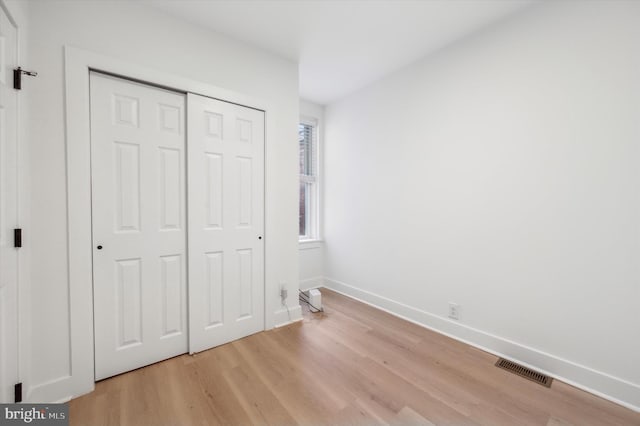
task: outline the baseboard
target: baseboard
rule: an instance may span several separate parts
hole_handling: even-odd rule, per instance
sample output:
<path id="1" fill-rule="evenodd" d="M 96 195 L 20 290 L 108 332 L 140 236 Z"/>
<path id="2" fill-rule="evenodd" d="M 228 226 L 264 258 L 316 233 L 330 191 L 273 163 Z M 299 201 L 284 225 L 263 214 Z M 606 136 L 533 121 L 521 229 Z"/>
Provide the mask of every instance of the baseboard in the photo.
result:
<path id="1" fill-rule="evenodd" d="M 324 287 L 372 306 L 416 324 L 463 342 L 500 357 L 514 361 L 539 371 L 566 383 L 591 393 L 640 413 L 640 386 L 625 380 L 509 340 L 407 305 L 336 280 L 324 277 Z"/>
<path id="2" fill-rule="evenodd" d="M 24 400 L 30 403 L 60 403 L 69 401 L 73 396 L 68 394 L 73 385 L 73 378 L 70 376 L 64 376 L 32 387 L 27 390 Z M 66 395 L 68 396 L 61 397 L 61 395 Z"/>
<path id="3" fill-rule="evenodd" d="M 299 284 L 300 291 L 307 291 L 316 288 L 323 287 L 324 285 L 324 278 L 320 276 L 321 277 L 315 277 L 307 279 L 301 280 Z"/>
<path id="4" fill-rule="evenodd" d="M 289 307 L 288 310 L 285 308 L 279 310 L 274 313 L 274 318 L 275 328 L 281 327 L 302 320 L 302 311 L 300 305 L 293 307 Z"/>

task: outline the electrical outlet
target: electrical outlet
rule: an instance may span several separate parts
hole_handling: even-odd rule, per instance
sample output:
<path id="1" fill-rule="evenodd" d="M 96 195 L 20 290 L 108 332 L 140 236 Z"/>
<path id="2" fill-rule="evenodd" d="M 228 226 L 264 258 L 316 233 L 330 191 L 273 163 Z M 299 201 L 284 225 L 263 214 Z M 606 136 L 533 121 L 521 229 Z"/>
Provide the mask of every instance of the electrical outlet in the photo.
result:
<path id="1" fill-rule="evenodd" d="M 284 304 L 288 296 L 288 291 L 285 285 L 283 284 L 281 284 L 280 295 L 282 303 Z"/>
<path id="2" fill-rule="evenodd" d="M 457 304 L 452 302 L 449 302 L 449 315 L 448 313 L 449 318 L 456 320 L 459 320 L 460 308 L 461 307 Z"/>

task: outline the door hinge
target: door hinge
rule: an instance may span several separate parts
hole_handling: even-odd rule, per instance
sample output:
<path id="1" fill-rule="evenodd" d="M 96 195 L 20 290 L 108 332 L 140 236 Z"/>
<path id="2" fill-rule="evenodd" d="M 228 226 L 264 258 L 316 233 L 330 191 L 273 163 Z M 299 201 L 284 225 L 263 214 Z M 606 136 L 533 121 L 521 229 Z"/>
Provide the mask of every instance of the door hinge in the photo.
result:
<path id="1" fill-rule="evenodd" d="M 22 384 L 21 382 L 14 385 L 14 402 L 17 403 L 22 402 Z"/>
<path id="2" fill-rule="evenodd" d="M 21 67 L 19 67 L 13 70 L 14 76 L 14 83 L 13 85 L 15 90 L 21 90 L 22 88 L 22 75 L 24 74 L 30 76 L 37 76 L 37 72 L 31 71 L 22 70 Z"/>
<path id="3" fill-rule="evenodd" d="M 15 248 L 19 248 L 22 247 L 22 229 L 18 228 L 16 229 L 14 229 L 14 246 Z"/>

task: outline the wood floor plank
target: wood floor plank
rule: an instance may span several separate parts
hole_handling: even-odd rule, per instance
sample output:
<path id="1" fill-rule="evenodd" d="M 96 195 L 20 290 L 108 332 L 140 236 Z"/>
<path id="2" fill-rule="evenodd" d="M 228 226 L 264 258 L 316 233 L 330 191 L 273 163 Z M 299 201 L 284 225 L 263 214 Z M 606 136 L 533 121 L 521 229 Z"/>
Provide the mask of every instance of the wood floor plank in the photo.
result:
<path id="1" fill-rule="evenodd" d="M 368 405 L 359 400 L 355 399 L 352 403 L 341 410 L 332 417 L 325 420 L 325 423 L 333 425 L 363 425 L 380 424 L 385 425 L 390 423 L 384 421 L 383 418 L 377 416 L 375 411 L 370 410 Z"/>
<path id="2" fill-rule="evenodd" d="M 240 365 L 224 372 L 224 376 L 228 381 L 236 398 L 240 401 L 246 414 L 250 417 L 251 424 L 265 424 L 270 425 L 291 424 L 295 423 L 295 420 L 274 394 L 260 379 L 256 374 L 256 371 L 244 365 Z"/>
<path id="3" fill-rule="evenodd" d="M 250 424 L 250 417 L 239 400 L 234 394 L 231 386 L 225 378 L 224 373 L 240 364 L 229 360 L 237 353 L 232 345 L 224 345 L 216 348 L 216 357 L 198 357 L 197 363 L 194 367 L 197 373 L 198 384 L 190 395 L 194 400 L 194 404 L 200 404 L 206 406 L 209 414 L 206 418 L 210 419 L 211 424 Z"/>
<path id="4" fill-rule="evenodd" d="M 184 355 L 98 382 L 95 392 L 70 401 L 70 424 L 76 426 L 112 425 L 159 426 L 170 425 L 329 424 L 333 425 L 406 424 L 441 425 L 530 425 L 553 426 L 582 425 L 640 425 L 640 414 L 556 380 L 549 389 L 494 367 L 497 357 L 326 289 L 323 293 L 324 313 L 311 313 L 305 306 L 303 322 L 257 334 L 192 356 Z"/>
<path id="5" fill-rule="evenodd" d="M 390 425 L 399 425 L 397 426 L 405 425 L 428 426 L 436 426 L 418 413 L 412 409 L 410 407 L 406 406 L 399 412 L 394 420 Z"/>

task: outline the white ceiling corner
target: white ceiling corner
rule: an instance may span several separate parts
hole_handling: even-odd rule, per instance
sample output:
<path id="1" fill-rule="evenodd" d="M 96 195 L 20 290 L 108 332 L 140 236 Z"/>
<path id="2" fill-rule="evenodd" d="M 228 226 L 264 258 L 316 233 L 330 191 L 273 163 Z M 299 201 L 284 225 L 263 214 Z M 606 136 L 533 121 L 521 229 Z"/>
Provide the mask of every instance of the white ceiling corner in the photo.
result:
<path id="1" fill-rule="evenodd" d="M 302 98 L 321 104 L 328 104 L 408 64 L 530 4 L 533 0 L 259 0 L 217 0 L 213 1 L 193 0 L 148 0 L 144 3 L 163 10 L 177 17 L 262 48 L 299 63 L 300 94 Z"/>

